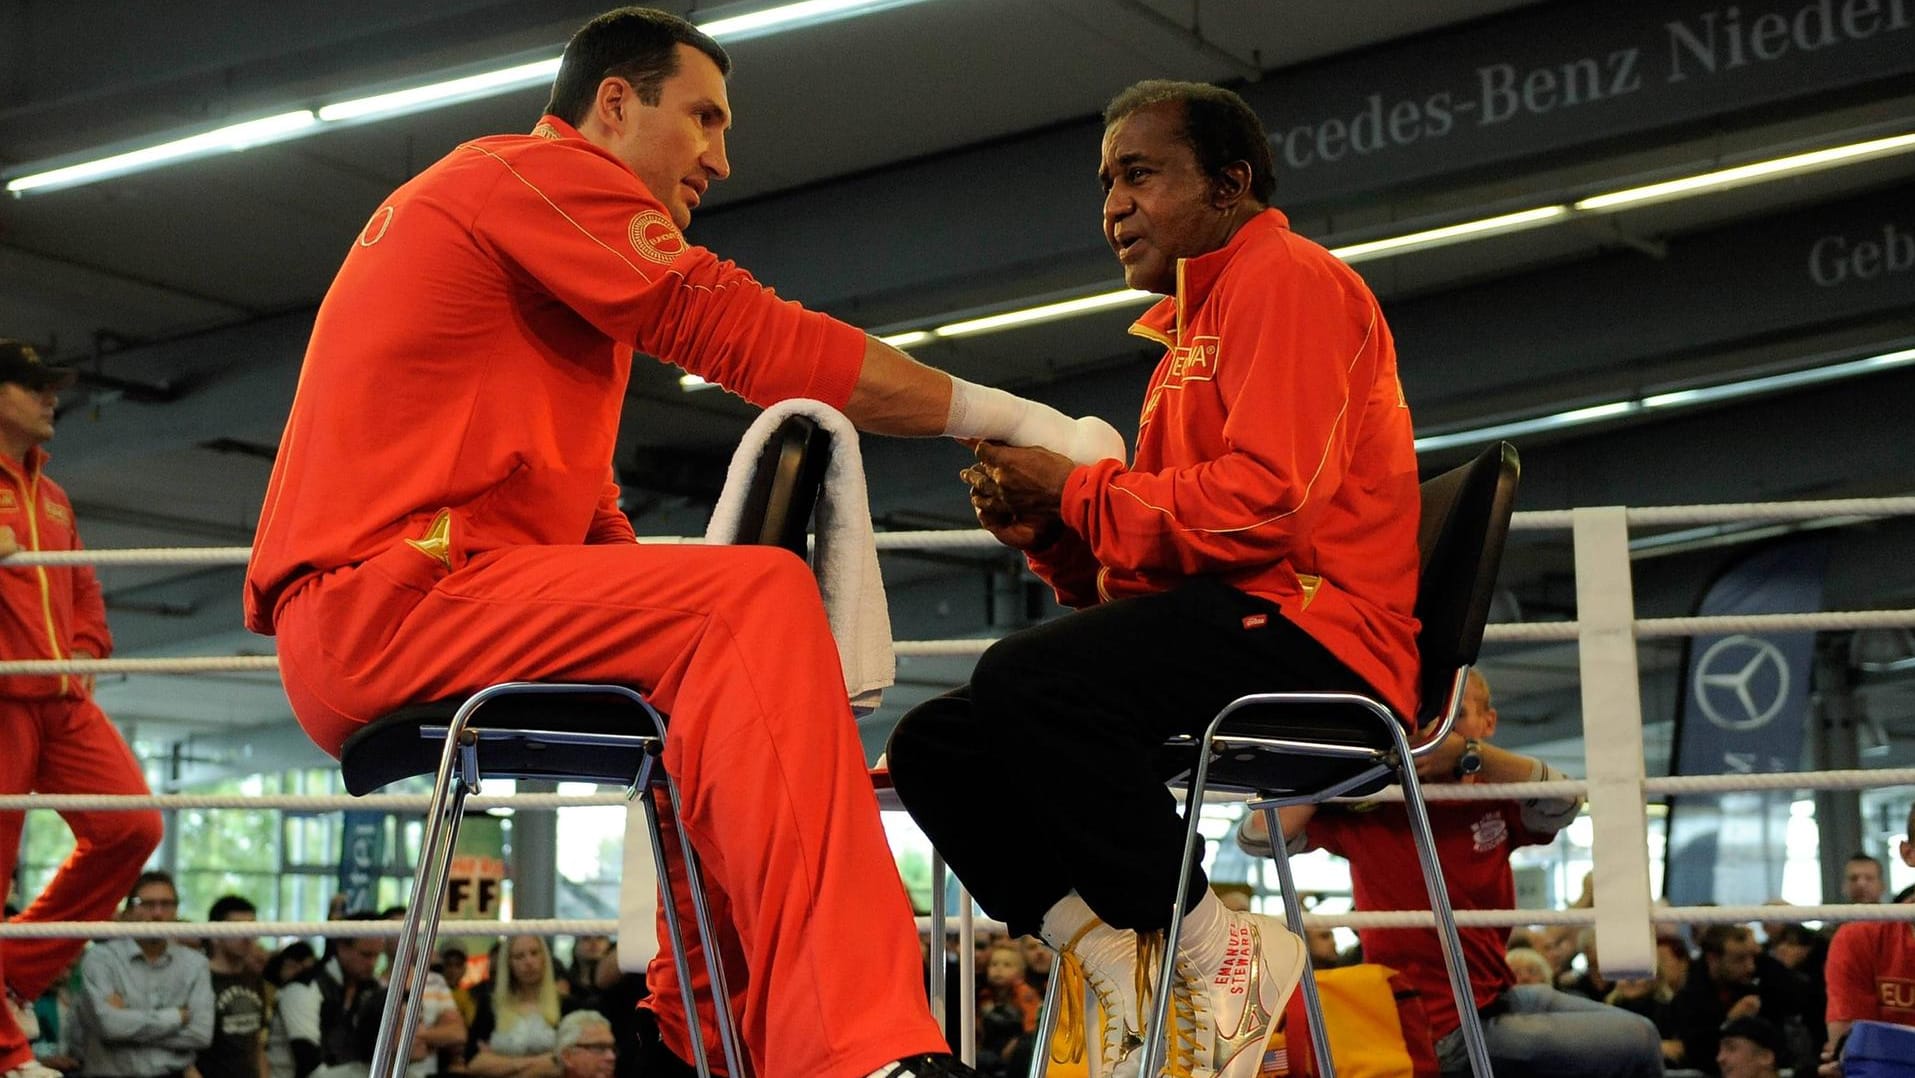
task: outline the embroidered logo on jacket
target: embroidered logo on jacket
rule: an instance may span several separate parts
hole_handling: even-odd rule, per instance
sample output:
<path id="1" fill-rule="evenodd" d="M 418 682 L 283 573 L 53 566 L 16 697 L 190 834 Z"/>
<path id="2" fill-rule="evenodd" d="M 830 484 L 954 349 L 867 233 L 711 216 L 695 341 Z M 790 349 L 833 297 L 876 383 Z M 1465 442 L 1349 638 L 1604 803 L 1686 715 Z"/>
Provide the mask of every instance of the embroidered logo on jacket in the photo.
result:
<path id="1" fill-rule="evenodd" d="M 635 214 L 631 220 L 628 229 L 630 243 L 638 254 L 650 261 L 661 264 L 669 264 L 686 249 L 686 242 L 670 218 L 660 211 L 648 209 Z"/>
<path id="2" fill-rule="evenodd" d="M 45 503 L 44 510 L 45 515 L 49 520 L 62 525 L 71 525 L 71 516 L 66 507 L 57 502 L 49 501 Z"/>
<path id="3" fill-rule="evenodd" d="M 381 240 L 389 228 L 395 213 L 395 208 L 388 204 L 376 211 L 362 230 L 357 242 L 361 247 L 370 247 Z"/>
<path id="4" fill-rule="evenodd" d="M 1163 380 L 1151 389 L 1143 409 L 1141 423 L 1148 423 L 1153 416 L 1163 392 L 1170 390 L 1182 390 L 1188 383 L 1211 381 L 1216 371 L 1220 348 L 1220 338 L 1213 336 L 1193 337 L 1189 344 L 1174 346 L 1170 351 L 1166 364 Z"/>
<path id="5" fill-rule="evenodd" d="M 1506 821 L 1498 814 L 1492 813 L 1485 816 L 1471 827 L 1475 851 L 1481 853 L 1493 850 L 1504 843 L 1509 835 Z"/>
<path id="6" fill-rule="evenodd" d="M 11 490 L 0 490 L 0 512 L 16 512 L 19 508 L 16 494 Z"/>

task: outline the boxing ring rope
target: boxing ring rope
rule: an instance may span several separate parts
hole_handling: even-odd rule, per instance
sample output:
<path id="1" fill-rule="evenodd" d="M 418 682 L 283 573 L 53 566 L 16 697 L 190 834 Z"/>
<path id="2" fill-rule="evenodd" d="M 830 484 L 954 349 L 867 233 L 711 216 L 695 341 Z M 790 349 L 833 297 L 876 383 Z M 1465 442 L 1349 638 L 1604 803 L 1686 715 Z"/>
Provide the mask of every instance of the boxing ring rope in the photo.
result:
<path id="1" fill-rule="evenodd" d="M 1915 515 L 1915 497 L 1878 498 L 1626 508 L 1626 523 L 1641 527 L 1694 526 L 1730 523 L 1776 523 L 1835 518 L 1875 518 Z M 22 551 L 0 560 L 6 566 L 58 566 L 243 565 L 250 559 L 250 548 L 235 546 L 77 550 L 73 551 Z M 876 547 L 880 551 L 939 550 L 1003 550 L 993 537 L 978 529 L 877 532 Z M 1512 531 L 1568 530 L 1575 509 L 1515 512 L 1511 522 Z M 703 543 L 700 537 L 641 536 L 639 543 Z"/>
<path id="2" fill-rule="evenodd" d="M 1563 510 L 1515 513 L 1512 531 L 1571 530 L 1574 536 L 1579 620 L 1489 625 L 1486 642 L 1580 642 L 1584 714 L 1604 716 L 1601 743 L 1585 738 L 1588 780 L 1427 788 L 1428 800 L 1466 800 L 1589 795 L 1596 834 L 1596 904 L 1595 909 L 1458 911 L 1460 925 L 1598 924 L 1605 968 L 1622 977 L 1654 970 L 1652 924 L 1734 923 L 1773 920 L 1915 920 L 1915 906 L 1653 907 L 1648 890 L 1644 803 L 1659 794 L 1762 789 L 1851 789 L 1915 783 L 1915 768 L 1654 778 L 1643 776 L 1639 678 L 1634 665 L 1637 640 L 1712 634 L 1915 627 L 1915 609 L 1714 617 L 1635 618 L 1628 560 L 1629 529 L 1817 521 L 1853 522 L 1915 513 L 1915 497 L 1795 502 Z M 32 795 L 0 798 L 0 810 L 164 808 L 423 811 L 426 795 L 236 797 L 191 795 L 109 797 Z M 0 939 L 31 936 L 112 937 L 319 936 L 338 929 L 338 922 L 245 922 L 233 924 L 0 923 Z M 185 674 L 240 671 L 277 672 L 277 658 L 269 654 L 125 659 L 0 662 L 0 674 Z M 0 560 L 2 565 L 193 566 L 245 564 L 250 552 L 244 547 L 21 552 Z M 1009 553 L 981 530 L 881 532 L 874 537 L 880 552 L 931 550 Z M 446 922 L 446 935 L 510 931 L 552 935 L 614 933 L 615 921 Z M 1305 918 L 1309 927 L 1428 927 L 1435 922 L 1429 911 L 1372 911 Z M 549 808 L 624 804 L 623 794 L 527 795 L 475 798 L 473 807 Z M 899 657 L 976 656 L 993 642 L 988 639 L 896 641 Z M 398 935 L 398 922 L 351 922 L 350 933 L 367 936 Z M 646 537 L 641 543 L 699 543 L 695 537 Z M 961 916 L 961 946 L 968 950 L 969 916 Z"/>
<path id="3" fill-rule="evenodd" d="M 336 920 L 303 922 L 261 921 L 187 922 L 0 922 L 0 938 L 178 939 L 323 937 L 328 936 L 398 938 L 404 927 L 401 921 Z M 1745 923 L 1771 921 L 1785 915 L 1789 921 L 1915 921 L 1915 903 L 1865 905 L 1656 907 L 1650 919 L 1659 924 Z M 510 920 L 442 919 L 439 937 L 511 935 L 617 935 L 618 922 L 607 919 L 520 919 Z M 1595 924 L 1596 910 L 1580 908 L 1563 910 L 1458 910 L 1455 914 L 1459 927 L 1499 927 Z M 1431 928 L 1436 921 L 1429 910 L 1305 914 L 1306 928 Z"/>
<path id="4" fill-rule="evenodd" d="M 1634 621 L 1634 636 L 1638 639 L 1686 637 L 1707 634 L 1748 633 L 1915 627 L 1915 608 L 1787 614 L 1649 618 Z M 14 675 L 105 674 L 189 674 L 215 672 L 277 672 L 277 656 L 204 656 L 192 657 L 0 661 L 0 676 Z M 1485 627 L 1485 642 L 1557 642 L 1578 640 L 1585 627 L 1580 621 L 1529 623 L 1496 623 Z M 942 640 L 894 641 L 894 653 L 901 657 L 958 657 L 979 655 L 996 641 L 992 638 L 963 638 Z"/>
<path id="5" fill-rule="evenodd" d="M 431 795 L 282 795 L 198 794 L 122 795 L 0 795 L 0 811 L 118 811 L 142 809 L 175 810 L 241 810 L 313 812 L 350 809 L 372 811 L 424 811 Z M 1647 779 L 1641 784 L 1645 797 L 1670 794 L 1788 789 L 1843 790 L 1907 785 L 1915 786 L 1915 767 L 1903 768 L 1662 777 Z M 1424 790 L 1424 801 L 1483 801 L 1585 796 L 1591 784 L 1583 779 L 1466 785 L 1436 784 Z M 465 804 L 473 811 L 497 808 L 537 810 L 591 807 L 624 807 L 630 800 L 624 793 L 562 794 L 524 793 L 507 795 L 470 795 Z M 1402 801 L 1402 788 L 1392 785 L 1360 799 L 1365 802 Z M 1205 800 L 1226 805 L 1244 800 L 1241 795 L 1221 793 Z"/>

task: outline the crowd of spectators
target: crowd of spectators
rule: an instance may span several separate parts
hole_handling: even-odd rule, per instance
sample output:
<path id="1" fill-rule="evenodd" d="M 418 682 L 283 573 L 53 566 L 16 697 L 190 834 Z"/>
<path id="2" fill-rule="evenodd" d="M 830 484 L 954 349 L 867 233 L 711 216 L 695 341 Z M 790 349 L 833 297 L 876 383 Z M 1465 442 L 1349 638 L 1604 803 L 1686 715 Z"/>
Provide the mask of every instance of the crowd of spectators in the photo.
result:
<path id="1" fill-rule="evenodd" d="M 394 937 L 359 930 L 369 923 L 404 918 L 404 908 L 347 913 L 335 906 L 336 932 L 319 944 L 299 939 L 273 951 L 256 938 L 221 935 L 202 940 L 139 938 L 95 942 L 46 996 L 21 1009 L 39 1065 L 73 1078 L 366 1078 L 379 1031 Z M 638 1078 L 641 1038 L 656 1033 L 636 1014 L 645 978 L 620 973 L 607 936 L 576 936 L 562 967 L 541 936 L 510 936 L 469 952 L 464 939 L 439 946 L 424 994 L 406 1078 L 464 1075 L 485 1078 Z M 169 874 L 152 870 L 139 877 L 119 916 L 123 921 L 182 921 L 177 890 Z M 257 920 L 256 906 L 243 896 L 227 895 L 206 910 L 207 923 Z"/>
<path id="2" fill-rule="evenodd" d="M 30 1011 L 36 1057 L 45 1067 L 86 1078 L 364 1078 L 379 1028 L 394 938 L 358 928 L 405 915 L 397 908 L 335 916 L 339 927 L 318 947 L 301 939 L 271 952 L 255 938 L 221 935 L 198 942 L 138 937 L 96 942 Z M 1777 903 L 1774 922 L 1660 927 L 1654 977 L 1612 980 L 1601 969 L 1594 930 L 1561 925 L 1511 931 L 1506 959 L 1516 985 L 1537 985 L 1632 1012 L 1655 1024 L 1666 1070 L 1741 1078 L 1840 1073 L 1831 1059 L 1854 1020 L 1875 1019 L 1915 1025 L 1915 999 L 1889 1000 L 1877 987 L 1915 974 L 1915 934 L 1904 921 L 1815 927 L 1786 920 L 1786 904 Z M 646 1039 L 657 1036 L 635 1004 L 645 995 L 644 978 L 620 973 L 613 941 L 604 936 L 577 936 L 560 958 L 541 936 L 521 935 L 489 942 L 441 941 L 425 991 L 407 1078 L 642 1078 Z M 1054 954 L 1034 937 L 1011 939 L 987 926 L 977 934 L 975 1020 L 980 1073 L 1001 1078 L 1027 1073 Z M 135 884 L 119 916 L 129 922 L 181 921 L 177 889 L 166 872 L 146 872 Z M 1882 863 L 1859 854 L 1844 866 L 1843 900 L 1868 905 L 1886 899 Z M 1335 932 L 1318 928 L 1307 935 L 1312 963 L 1321 970 L 1362 962 L 1361 947 L 1339 952 Z M 213 903 L 204 916 L 209 923 L 257 920 L 254 903 L 231 894 Z M 952 935 L 945 958 L 954 996 L 959 961 Z M 946 1018 L 955 1049 L 961 1011 L 954 997 Z M 1226 902 L 1247 904 L 1249 892 L 1220 884 Z M 1902 857 L 1915 865 L 1915 844 Z"/>

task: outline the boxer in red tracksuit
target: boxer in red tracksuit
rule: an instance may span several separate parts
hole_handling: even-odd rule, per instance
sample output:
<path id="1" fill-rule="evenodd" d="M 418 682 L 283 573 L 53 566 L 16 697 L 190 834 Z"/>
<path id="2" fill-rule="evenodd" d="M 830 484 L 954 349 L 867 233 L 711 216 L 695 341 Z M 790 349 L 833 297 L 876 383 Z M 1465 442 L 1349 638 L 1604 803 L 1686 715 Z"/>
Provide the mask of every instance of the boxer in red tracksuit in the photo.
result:
<path id="1" fill-rule="evenodd" d="M 90 677 L 12 675 L 0 678 L 0 794 L 148 794 L 148 788 L 131 750 L 92 699 Z M 47 368 L 24 342 L 0 339 L 0 555 L 22 550 L 75 550 L 81 547 L 71 504 L 63 490 L 43 472 L 48 455 L 39 445 L 52 436 L 55 393 L 73 381 L 72 371 Z M 8 568 L 0 561 L 0 655 L 9 660 L 58 660 L 108 657 L 112 646 L 99 584 L 89 566 Z M 77 840 L 73 853 L 18 919 L 22 921 L 108 920 L 161 838 L 161 818 L 157 811 L 62 811 Z M 15 939 L 0 941 L 0 976 L 9 995 L 25 1004 L 41 995 L 85 947 L 85 939 Z M 13 1078 L 57 1078 L 57 1072 L 38 1064 L 8 1007 L 0 1010 L 0 1070 Z M 25 813 L 0 811 L 0 881 L 12 881 Z"/>
<path id="2" fill-rule="evenodd" d="M 531 135 L 486 137 L 463 145 L 393 193 L 360 231 L 320 309 L 261 515 L 244 597 L 249 629 L 278 636 L 283 683 L 302 727 L 331 753 L 359 726 L 409 703 L 455 698 L 502 680 L 612 682 L 641 686 L 671 721 L 663 760 L 682 790 L 681 827 L 706 865 L 720 921 L 737 932 L 728 975 L 747 1048 L 759 1078 L 917 1078 L 974 1073 L 950 1060 L 926 1005 L 912 915 L 883 834 L 831 634 L 810 571 L 787 551 L 762 547 L 638 546 L 620 507 L 611 463 L 635 347 L 761 403 L 806 396 L 837 407 L 863 429 L 892 434 L 959 433 L 959 383 L 834 320 L 780 299 L 738 267 L 685 240 L 681 232 L 710 183 L 727 176 L 725 53 L 683 19 L 623 8 L 591 22 L 568 45 L 547 114 Z M 676 971 L 664 955 L 651 965 L 651 985 L 665 1041 L 681 1059 L 691 1054 Z M 692 958 L 692 978 L 703 995 L 703 959 Z M 715 1022 L 701 1024 L 718 1060 Z"/>

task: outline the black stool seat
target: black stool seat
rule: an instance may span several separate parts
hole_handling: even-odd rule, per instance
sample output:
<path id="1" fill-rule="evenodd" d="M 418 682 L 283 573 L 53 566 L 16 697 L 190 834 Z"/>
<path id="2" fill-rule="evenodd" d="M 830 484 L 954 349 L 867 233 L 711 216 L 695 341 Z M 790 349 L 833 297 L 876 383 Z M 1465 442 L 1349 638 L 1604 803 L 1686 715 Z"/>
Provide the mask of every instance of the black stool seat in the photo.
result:
<path id="1" fill-rule="evenodd" d="M 1209 790 L 1279 798 L 1338 785 L 1377 767 L 1377 757 L 1395 747 L 1387 731 L 1367 716 L 1351 714 L 1355 703 L 1261 703 L 1253 697 L 1240 703 L 1210 741 L 1211 751 L 1205 786 Z M 1170 773 L 1172 782 L 1186 786 L 1197 762 L 1199 736 L 1181 736 L 1163 744 L 1160 773 Z M 1299 742 L 1319 746 L 1346 746 L 1362 754 L 1348 757 L 1300 755 L 1295 747 Z M 1393 779 L 1387 766 L 1373 779 L 1350 789 L 1347 796 L 1364 796 L 1388 785 Z"/>
<path id="2" fill-rule="evenodd" d="M 522 693 L 498 694 L 474 710 L 468 727 L 482 732 L 481 770 L 485 777 L 597 782 L 612 785 L 630 785 L 640 772 L 646 755 L 662 749 L 645 706 L 620 693 Z M 447 727 L 465 702 L 464 698 L 407 707 L 366 725 L 346 740 L 341 753 L 342 775 L 349 794 L 364 795 L 401 779 L 437 773 L 444 748 L 442 736 L 424 737 L 423 730 Z M 630 745 L 568 743 L 563 735 L 625 736 L 633 739 Z"/>

